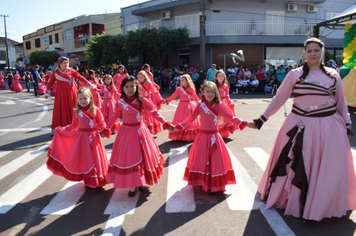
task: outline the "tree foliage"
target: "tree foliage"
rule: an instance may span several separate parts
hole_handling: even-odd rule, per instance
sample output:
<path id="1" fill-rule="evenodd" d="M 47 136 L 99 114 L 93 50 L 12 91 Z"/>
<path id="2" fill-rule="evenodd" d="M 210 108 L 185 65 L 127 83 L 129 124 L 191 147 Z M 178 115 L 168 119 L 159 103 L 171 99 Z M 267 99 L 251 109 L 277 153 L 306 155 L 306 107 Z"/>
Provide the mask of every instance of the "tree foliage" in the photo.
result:
<path id="1" fill-rule="evenodd" d="M 85 53 L 89 59 L 89 63 L 90 67 L 94 67 L 107 66 L 115 63 L 118 64 L 127 64 L 129 58 L 128 54 L 125 49 L 125 36 L 121 35 L 122 34 L 116 35 L 109 35 L 104 33 L 95 37 L 90 40 L 88 45 L 88 49 Z"/>
<path id="2" fill-rule="evenodd" d="M 118 64 L 122 64 L 126 65 L 129 59 L 144 54 L 157 62 L 155 66 L 162 68 L 162 65 L 166 55 L 172 54 L 175 48 L 187 46 L 189 41 L 189 31 L 185 28 L 181 28 L 175 29 L 171 27 L 167 28 L 168 27 L 160 26 L 162 27 L 149 29 L 144 27 L 135 31 L 128 31 L 126 35 L 109 35 L 105 33 L 96 37 L 91 39 L 88 45 L 88 49 L 85 53 L 89 60 L 89 66 L 94 67 L 107 66 L 115 63 Z"/>
<path id="3" fill-rule="evenodd" d="M 189 41 L 189 33 L 188 29 L 184 28 L 180 28 L 176 29 L 171 27 L 168 28 L 163 26 L 158 27 L 160 28 L 155 28 L 149 29 L 145 27 L 141 28 L 134 32 L 133 31 L 129 31 L 126 38 L 126 48 L 130 53 L 131 57 L 140 55 L 140 53 L 143 53 L 158 63 L 155 65 L 161 68 L 166 55 L 172 54 L 174 49 L 180 47 L 187 46 Z"/>
<path id="4" fill-rule="evenodd" d="M 51 65 L 57 62 L 57 61 L 60 56 L 61 55 L 54 51 L 35 51 L 31 53 L 30 52 L 29 58 L 31 66 L 32 65 L 39 64 L 37 65 L 47 66 Z"/>

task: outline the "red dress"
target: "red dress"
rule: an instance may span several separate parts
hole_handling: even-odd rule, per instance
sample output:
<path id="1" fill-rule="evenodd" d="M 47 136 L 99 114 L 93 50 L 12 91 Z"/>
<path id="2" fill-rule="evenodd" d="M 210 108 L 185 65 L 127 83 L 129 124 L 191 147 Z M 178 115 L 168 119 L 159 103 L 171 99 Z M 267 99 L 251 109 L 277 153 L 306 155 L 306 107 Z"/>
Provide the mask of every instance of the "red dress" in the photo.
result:
<path id="1" fill-rule="evenodd" d="M 113 78 L 113 82 L 118 92 L 118 95 L 115 96 L 115 100 L 118 101 L 120 98 L 122 92 L 121 90 L 121 86 L 123 79 L 129 76 L 127 73 L 119 73 L 115 74 Z"/>
<path id="2" fill-rule="evenodd" d="M 223 118 L 241 126 L 241 130 L 246 127 L 246 123 L 234 116 L 229 108 L 223 103 L 214 103 L 211 107 L 207 106 L 205 102 L 200 102 L 196 107 L 192 114 L 176 127 L 179 131 L 185 127 L 186 127 L 196 119 L 199 114 L 200 116 L 201 126 L 190 150 L 186 168 L 184 175 L 184 180 L 188 181 L 188 185 L 197 185 L 202 186 L 204 191 L 210 190 L 212 192 L 221 191 L 225 191 L 225 186 L 229 184 L 235 184 L 236 182 L 234 172 L 229 154 L 225 144 L 218 130 L 218 117 L 219 113 Z"/>
<path id="3" fill-rule="evenodd" d="M 74 82 L 74 78 L 89 86 L 92 85 L 75 70 L 71 68 L 66 69 L 68 70 L 62 71 L 59 69 L 54 70 L 51 76 L 51 78 L 47 86 L 47 94 L 55 82 L 57 82 L 54 104 L 53 111 L 52 120 L 52 124 L 51 128 L 54 129 L 58 126 L 65 126 L 71 123 L 72 119 L 73 109 L 75 109 L 77 101 L 77 89 Z"/>
<path id="4" fill-rule="evenodd" d="M 0 89 L 5 89 L 6 87 L 4 80 L 4 76 L 1 74 L 0 75 Z"/>
<path id="5" fill-rule="evenodd" d="M 10 89 L 10 90 L 15 92 L 19 92 L 23 91 L 23 88 L 20 82 L 20 76 L 17 74 L 16 73 L 13 77 L 12 82 Z"/>
<path id="6" fill-rule="evenodd" d="M 100 92 L 100 93 L 104 94 L 104 98 L 103 100 L 101 109 L 105 122 L 108 122 L 113 115 L 115 111 L 116 104 L 115 97 L 119 94 L 115 86 L 114 85 L 111 89 L 110 86 L 104 85 Z M 120 127 L 120 121 L 119 121 L 113 125 L 111 129 L 112 134 L 113 133 L 117 133 Z"/>
<path id="7" fill-rule="evenodd" d="M 222 84 L 224 85 L 219 84 L 219 89 L 221 101 L 222 102 L 224 103 L 229 107 L 235 117 L 234 105 L 231 101 L 229 94 L 229 88 L 228 84 Z M 219 125 L 219 132 L 223 138 L 225 138 L 229 137 L 230 133 L 232 134 L 234 131 L 238 129 L 238 126 L 228 121 L 224 120 L 223 124 Z"/>
<path id="8" fill-rule="evenodd" d="M 161 101 L 161 97 L 159 92 L 151 82 L 147 81 L 143 82 L 145 83 L 138 83 L 141 96 L 142 96 L 148 99 L 153 103 L 151 97 L 152 96 L 157 98 L 155 99 Z M 144 117 L 143 119 L 149 130 L 152 134 L 156 134 L 162 131 L 160 123 L 148 112 L 144 111 Z"/>
<path id="9" fill-rule="evenodd" d="M 43 95 L 46 91 L 47 90 L 46 85 L 46 79 L 44 78 L 42 78 L 42 81 L 38 83 L 38 94 Z"/>
<path id="10" fill-rule="evenodd" d="M 191 115 L 194 109 L 194 105 L 191 101 L 192 97 L 196 103 L 199 104 L 199 99 L 196 94 L 195 89 L 189 87 L 185 88 L 182 86 L 177 88 L 173 94 L 165 100 L 167 105 L 174 99 L 179 95 L 180 100 L 173 119 L 173 125 L 177 125 L 189 116 Z M 191 141 L 195 139 L 195 138 L 198 133 L 199 125 L 199 121 L 197 117 L 192 123 L 184 129 L 180 131 L 177 130 L 169 133 L 169 138 L 175 140 Z"/>
<path id="11" fill-rule="evenodd" d="M 123 122 L 120 128 L 114 143 L 109 168 L 108 181 L 114 184 L 115 188 L 131 188 L 140 186 L 151 185 L 158 183 L 158 180 L 163 173 L 163 165 L 165 162 L 161 153 L 155 141 L 147 128 L 143 122 L 144 113 L 149 113 L 162 123 L 166 122 L 164 118 L 160 115 L 154 106 L 149 100 L 144 98 L 141 100 L 142 106 L 140 110 L 139 102 L 134 96 L 131 101 L 125 101 L 123 97 L 118 101 L 115 113 L 111 118 L 108 124 L 109 129 L 121 115 L 122 116 Z"/>
<path id="12" fill-rule="evenodd" d="M 71 181 L 84 181 L 85 185 L 93 188 L 102 186 L 107 183 L 106 179 L 108 164 L 105 147 L 99 134 L 98 129 L 102 130 L 105 129 L 105 124 L 100 110 L 96 108 L 96 115 L 94 116 L 93 110 L 81 108 L 78 115 L 73 114 L 72 124 L 69 125 L 63 128 L 57 128 L 49 149 L 47 156 L 48 157 L 47 166 L 54 174 L 61 176 Z"/>

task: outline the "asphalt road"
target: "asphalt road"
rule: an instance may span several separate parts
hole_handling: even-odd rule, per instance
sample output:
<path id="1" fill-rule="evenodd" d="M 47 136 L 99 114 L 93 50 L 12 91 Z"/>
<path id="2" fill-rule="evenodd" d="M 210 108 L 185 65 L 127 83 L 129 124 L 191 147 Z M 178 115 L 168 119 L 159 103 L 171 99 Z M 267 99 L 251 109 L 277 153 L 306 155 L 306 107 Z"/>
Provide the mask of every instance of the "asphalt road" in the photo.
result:
<path id="1" fill-rule="evenodd" d="M 270 209 L 266 210 L 256 194 L 256 189 L 262 176 L 264 167 L 279 129 L 285 118 L 283 106 L 259 131 L 248 129 L 235 132 L 230 138 L 225 140 L 231 154 L 237 180 L 237 184 L 229 187 L 225 193 L 211 194 L 204 192 L 198 187 L 187 187 L 181 178 L 189 149 L 193 143 L 169 140 L 167 130 L 154 136 L 166 161 L 164 174 L 157 185 L 151 186 L 132 198 L 127 197 L 127 190 L 115 190 L 112 184 L 107 184 L 103 192 L 85 191 L 82 183 L 69 182 L 62 178 L 51 174 L 45 167 L 46 151 L 51 140 L 50 131 L 53 103 L 53 99 L 35 98 L 31 92 L 14 93 L 4 89 L 0 94 L 0 235 L 346 235 L 354 235 L 356 218 L 351 212 L 343 218 L 324 219 L 320 222 L 308 221 L 290 216 L 283 216 L 283 210 Z M 251 120 L 258 117 L 266 107 L 271 99 L 272 95 L 231 95 L 235 106 L 236 116 L 246 120 Z M 174 101 L 171 106 L 164 105 L 160 113 L 168 120 L 172 120 L 178 101 Z M 109 154 L 115 139 L 114 135 L 109 139 L 103 139 Z M 292 98 L 286 102 L 286 112 L 291 110 Z M 349 108 L 355 123 L 355 109 Z M 351 138 L 351 146 L 356 146 L 356 138 Z M 167 97 L 170 93 L 163 93 L 163 97 Z"/>

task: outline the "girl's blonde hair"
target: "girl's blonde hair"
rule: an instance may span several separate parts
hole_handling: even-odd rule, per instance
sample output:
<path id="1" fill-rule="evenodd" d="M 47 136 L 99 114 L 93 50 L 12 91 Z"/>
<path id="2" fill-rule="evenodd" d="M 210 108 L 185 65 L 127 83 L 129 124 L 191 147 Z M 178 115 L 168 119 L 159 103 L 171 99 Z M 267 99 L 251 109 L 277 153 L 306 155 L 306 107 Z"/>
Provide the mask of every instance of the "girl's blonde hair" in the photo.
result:
<path id="1" fill-rule="evenodd" d="M 206 89 L 207 87 L 212 89 L 215 94 L 215 96 L 214 100 L 216 103 L 220 103 L 221 99 L 220 98 L 220 94 L 217 87 L 215 83 L 211 81 L 205 81 L 202 86 L 201 91 L 204 91 L 205 87 Z"/>
<path id="2" fill-rule="evenodd" d="M 183 78 L 185 78 L 187 82 L 188 87 L 190 87 L 194 89 L 195 89 L 195 86 L 189 74 L 184 74 L 180 77 Z"/>
<path id="3" fill-rule="evenodd" d="M 95 107 L 92 94 L 89 88 L 87 87 L 83 87 L 79 89 L 77 93 L 77 98 L 79 94 L 83 94 L 86 97 L 90 98 L 89 106 L 92 111 L 93 111 L 95 117 L 96 113 L 96 107 Z M 76 116 L 77 116 L 80 110 L 80 106 L 78 101 L 77 103 L 77 107 L 75 111 Z"/>
<path id="4" fill-rule="evenodd" d="M 144 70 L 142 70 L 138 72 L 137 75 L 138 76 L 140 74 L 144 76 L 146 82 L 151 82 L 150 79 L 147 74 Z"/>
<path id="5" fill-rule="evenodd" d="M 220 98 L 220 94 L 217 87 L 215 83 L 211 81 L 205 81 L 202 86 L 201 91 L 204 91 L 205 88 L 209 88 L 212 89 L 215 94 L 215 98 L 214 99 L 215 103 L 220 103 L 221 99 Z M 222 117 L 221 114 L 218 114 L 218 124 L 223 124 L 223 122 L 224 122 Z"/>
<path id="6" fill-rule="evenodd" d="M 104 79 L 104 83 L 105 83 L 105 79 L 108 78 L 110 78 L 110 85 L 108 85 L 112 88 L 114 85 L 112 76 L 109 74 L 107 74 L 105 75 L 103 81 Z"/>

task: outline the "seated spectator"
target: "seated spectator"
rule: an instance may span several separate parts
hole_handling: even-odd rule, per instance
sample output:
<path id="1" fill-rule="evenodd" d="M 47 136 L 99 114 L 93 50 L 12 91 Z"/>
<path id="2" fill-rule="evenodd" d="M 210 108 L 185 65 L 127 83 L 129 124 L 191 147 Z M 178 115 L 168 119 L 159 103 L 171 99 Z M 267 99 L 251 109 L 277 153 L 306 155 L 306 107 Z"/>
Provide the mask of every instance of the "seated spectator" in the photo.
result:
<path id="1" fill-rule="evenodd" d="M 235 76 L 230 76 L 229 79 L 230 89 L 230 93 L 233 93 L 234 95 L 235 91 L 236 86 L 235 88 L 235 86 L 237 82 L 237 80 Z"/>
<path id="2" fill-rule="evenodd" d="M 275 75 L 271 75 L 270 80 L 268 80 L 268 81 L 264 89 L 265 89 L 265 94 L 270 93 L 272 94 L 275 93 L 278 87 L 278 80 L 277 82 L 276 77 Z"/>
<path id="3" fill-rule="evenodd" d="M 251 92 L 254 93 L 256 93 L 258 88 L 259 82 L 257 78 L 257 76 L 254 76 L 251 82 L 250 83 Z"/>
<path id="4" fill-rule="evenodd" d="M 250 89 L 250 81 L 248 80 L 244 77 L 243 79 L 238 81 L 239 82 L 235 85 L 238 89 L 238 92 L 241 93 L 243 93 L 248 94 Z"/>

